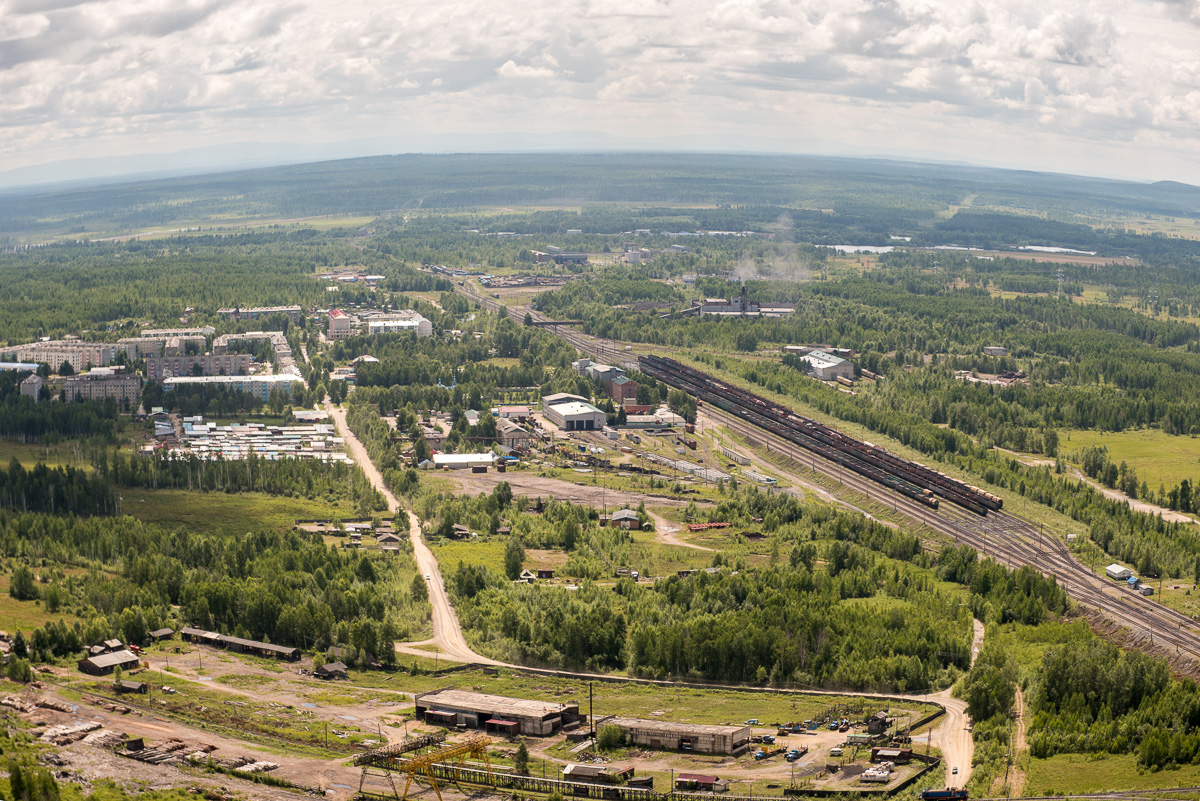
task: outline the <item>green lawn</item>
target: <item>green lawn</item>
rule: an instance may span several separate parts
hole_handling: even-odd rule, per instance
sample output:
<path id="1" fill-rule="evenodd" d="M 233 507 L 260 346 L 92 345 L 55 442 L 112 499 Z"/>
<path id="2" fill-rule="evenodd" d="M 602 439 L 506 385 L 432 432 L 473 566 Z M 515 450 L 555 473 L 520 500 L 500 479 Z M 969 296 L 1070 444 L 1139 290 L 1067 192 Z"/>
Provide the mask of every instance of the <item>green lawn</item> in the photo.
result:
<path id="1" fill-rule="evenodd" d="M 185 526 L 196 530 L 238 535 L 251 531 L 291 529 L 297 519 L 317 519 L 354 516 L 354 509 L 348 504 L 337 504 L 256 493 L 229 494 L 217 492 L 202 493 L 183 490 L 150 490 L 134 488 L 119 488 L 123 512 L 146 522 L 169 526 Z"/>
<path id="2" fill-rule="evenodd" d="M 1087 755 L 1062 754 L 1046 759 L 1029 759 L 1025 795 L 1034 796 L 1065 794 L 1074 795 L 1115 790 L 1133 790 L 1200 786 L 1200 765 L 1187 765 L 1175 770 L 1163 770 L 1156 772 L 1139 772 L 1134 755 L 1101 755 L 1097 758 Z M 1190 797 L 1186 794 L 1179 797 Z"/>
<path id="3" fill-rule="evenodd" d="M 1138 429 L 1114 433 L 1088 430 L 1069 430 L 1060 433 L 1060 449 L 1064 456 L 1070 458 L 1084 447 L 1107 447 L 1110 460 L 1119 465 L 1123 460 L 1137 470 L 1138 477 L 1156 491 L 1161 483 L 1169 488 L 1185 479 L 1193 481 L 1200 477 L 1200 438 L 1170 435 L 1158 429 Z"/>

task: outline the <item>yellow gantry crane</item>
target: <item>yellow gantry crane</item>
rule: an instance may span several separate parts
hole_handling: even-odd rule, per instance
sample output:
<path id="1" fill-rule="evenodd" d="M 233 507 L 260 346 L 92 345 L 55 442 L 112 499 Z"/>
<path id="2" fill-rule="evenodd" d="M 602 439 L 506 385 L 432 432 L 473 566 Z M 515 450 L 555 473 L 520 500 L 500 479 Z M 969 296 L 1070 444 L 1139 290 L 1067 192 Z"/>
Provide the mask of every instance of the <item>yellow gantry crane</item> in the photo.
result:
<path id="1" fill-rule="evenodd" d="M 401 799 L 405 799 L 414 779 L 420 773 L 428 780 L 439 801 L 443 800 L 432 767 L 445 762 L 459 768 L 467 757 L 482 758 L 490 780 L 492 776 L 490 761 L 487 754 L 487 746 L 493 742 L 491 738 L 481 735 L 475 735 L 461 742 L 424 754 L 418 755 L 406 761 L 399 769 L 408 776 Z"/>

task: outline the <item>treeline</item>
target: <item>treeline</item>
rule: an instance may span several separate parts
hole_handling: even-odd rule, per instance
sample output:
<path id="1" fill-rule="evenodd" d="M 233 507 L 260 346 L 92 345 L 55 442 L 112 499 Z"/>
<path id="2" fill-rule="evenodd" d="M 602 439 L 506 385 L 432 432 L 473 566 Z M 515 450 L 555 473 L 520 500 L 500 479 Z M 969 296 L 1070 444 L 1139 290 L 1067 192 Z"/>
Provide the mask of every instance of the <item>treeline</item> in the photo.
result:
<path id="1" fill-rule="evenodd" d="M 0 552 L 19 572 L 24 564 L 37 566 L 43 582 L 36 592 L 51 611 L 69 609 L 87 622 L 68 627 L 52 624 L 31 635 L 37 658 L 70 656 L 78 647 L 112 635 L 139 644 L 154 627 L 189 624 L 230 634 L 300 647 L 323 649 L 331 644 L 346 644 L 376 654 L 384 663 L 394 659 L 391 643 L 423 630 L 429 615 L 428 602 L 411 594 L 416 565 L 408 553 L 390 557 L 325 546 L 319 534 L 258 532 L 239 537 L 195 534 L 183 528 L 169 530 L 124 517 L 100 519 L 0 513 Z"/>
<path id="2" fill-rule="evenodd" d="M 0 509 L 22 512 L 41 512 L 51 514 L 115 515 L 119 508 L 117 496 L 104 476 L 72 466 L 51 468 L 41 462 L 28 470 L 14 456 L 7 470 L 0 470 Z"/>
<path id="3" fill-rule="evenodd" d="M 16 391 L 0 392 L 0 437 L 25 443 L 53 444 L 62 439 L 98 438 L 113 443 L 125 427 L 118 415 L 118 406 L 113 399 L 67 403 L 37 402 L 33 398 L 20 396 Z M 0 377 L 0 384 L 12 384 L 15 371 L 5 371 Z"/>
<path id="4" fill-rule="evenodd" d="M 1011 573 L 996 563 L 967 564 L 976 557 L 970 549 L 945 553 L 946 580 L 963 582 L 972 589 L 969 608 L 942 596 L 926 568 L 934 562 L 914 537 L 857 516 L 748 488 L 728 492 L 718 513 L 735 520 L 770 519 L 774 538 L 769 568 L 729 567 L 724 554 L 714 556 L 715 570 L 662 578 L 651 587 L 620 578 L 613 593 L 585 581 L 579 591 L 517 585 L 481 566 L 459 565 L 448 582 L 461 618 L 478 646 L 500 657 L 551 665 L 627 670 L 637 675 L 856 689 L 914 690 L 943 685 L 970 664 L 970 611 L 994 621 L 1021 620 L 1034 623 L 1067 610 L 1066 596 L 1054 583 L 1031 570 Z M 571 560 L 589 551 L 602 562 L 620 565 L 628 533 L 598 528 L 588 512 L 560 503 L 546 505 L 537 522 L 523 523 L 527 516 L 516 515 L 511 537 L 529 546 L 565 548 Z M 426 502 L 425 513 L 487 526 L 489 504 L 493 522 L 504 518 L 500 500 L 486 497 Z"/>

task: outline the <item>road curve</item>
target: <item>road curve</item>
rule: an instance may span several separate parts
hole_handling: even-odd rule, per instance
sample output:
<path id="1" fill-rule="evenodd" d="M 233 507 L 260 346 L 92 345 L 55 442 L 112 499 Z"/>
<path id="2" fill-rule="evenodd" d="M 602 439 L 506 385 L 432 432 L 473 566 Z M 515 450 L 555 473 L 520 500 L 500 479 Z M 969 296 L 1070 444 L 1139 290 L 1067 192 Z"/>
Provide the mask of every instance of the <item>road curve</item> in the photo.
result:
<path id="1" fill-rule="evenodd" d="M 325 406 L 352 456 L 376 489 L 383 495 L 391 511 L 407 514 L 414 556 L 421 572 L 430 577 L 428 583 L 432 611 L 433 639 L 419 644 L 435 644 L 445 658 L 454 661 L 515 668 L 523 671 L 571 676 L 575 678 L 611 681 L 625 678 L 613 675 L 570 671 L 551 671 L 495 660 L 474 652 L 466 642 L 461 625 L 450 603 L 436 559 L 424 541 L 416 515 L 400 506 L 396 497 L 387 488 L 361 442 L 348 427 L 345 410 L 326 401 Z M 943 753 L 948 784 L 965 784 L 970 775 L 973 741 L 967 726 L 966 703 L 951 697 L 949 689 L 934 695 L 915 693 L 870 693 L 834 690 L 781 690 L 781 694 L 827 695 L 887 698 L 905 697 L 938 703 L 946 709 L 941 724 L 933 734 L 933 742 Z M 730 690 L 737 687 L 667 680 L 627 679 L 639 683 Z M 430 651 L 411 647 L 415 644 L 396 643 L 395 649 L 400 653 L 429 657 Z M 976 621 L 974 653 L 982 637 L 981 625 Z M 950 771 L 956 765 L 960 772 L 952 783 Z"/>

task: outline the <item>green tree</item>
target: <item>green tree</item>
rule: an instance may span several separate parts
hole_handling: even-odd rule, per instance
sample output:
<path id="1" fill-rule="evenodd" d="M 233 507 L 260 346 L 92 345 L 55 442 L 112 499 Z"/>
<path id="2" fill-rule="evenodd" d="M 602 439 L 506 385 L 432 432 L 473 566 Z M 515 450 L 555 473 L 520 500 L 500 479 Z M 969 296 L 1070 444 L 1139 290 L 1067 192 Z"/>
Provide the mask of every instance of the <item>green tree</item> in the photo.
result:
<path id="1" fill-rule="evenodd" d="M 982 722 L 999 715 L 1007 715 L 1015 701 L 1017 672 L 1015 664 L 1009 654 L 1000 647 L 986 643 L 963 682 L 962 696 L 967 702 L 968 713 L 975 722 Z"/>
<path id="2" fill-rule="evenodd" d="M 518 579 L 522 570 L 525 554 L 523 546 L 519 535 L 513 534 L 509 539 L 505 549 L 505 572 L 510 580 L 514 580 Z"/>
<path id="3" fill-rule="evenodd" d="M 427 601 L 429 596 L 428 588 L 424 580 L 420 574 L 415 574 L 411 583 L 411 594 L 414 601 L 423 602 Z"/>
<path id="4" fill-rule="evenodd" d="M 34 600 L 40 597 L 33 572 L 25 564 L 19 564 L 13 571 L 10 581 L 9 594 L 17 600 Z"/>
<path id="5" fill-rule="evenodd" d="M 514 756 L 514 768 L 516 772 L 521 775 L 528 775 L 529 753 L 526 744 L 522 741 L 518 746 Z"/>
<path id="6" fill-rule="evenodd" d="M 611 751 L 621 747 L 624 742 L 624 732 L 620 727 L 613 725 L 604 725 L 597 730 L 596 743 L 597 749 L 601 751 Z"/>

